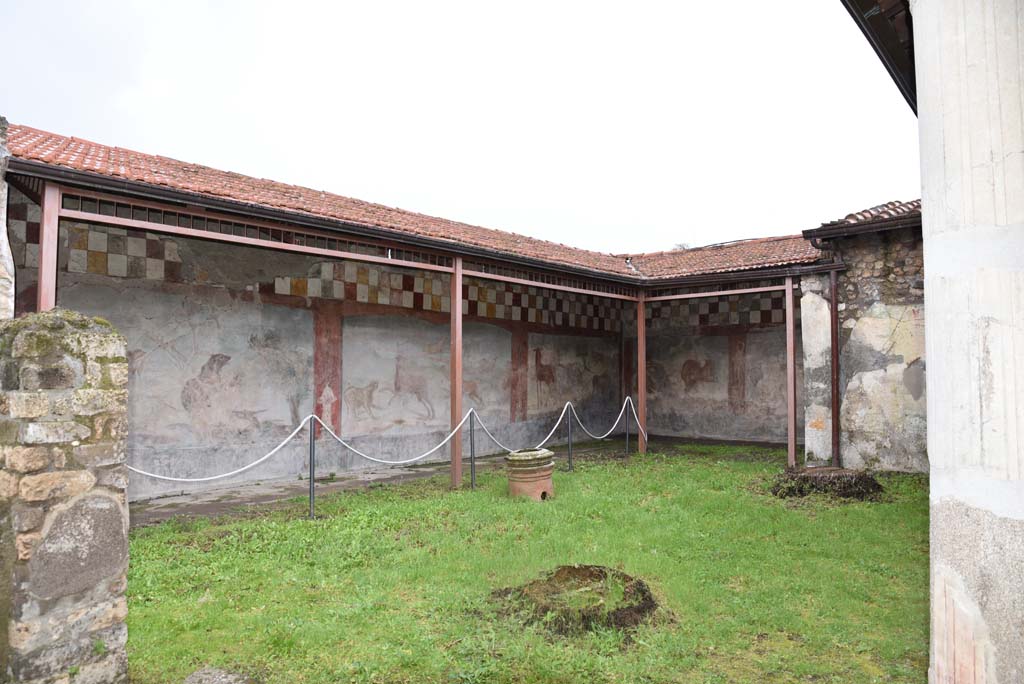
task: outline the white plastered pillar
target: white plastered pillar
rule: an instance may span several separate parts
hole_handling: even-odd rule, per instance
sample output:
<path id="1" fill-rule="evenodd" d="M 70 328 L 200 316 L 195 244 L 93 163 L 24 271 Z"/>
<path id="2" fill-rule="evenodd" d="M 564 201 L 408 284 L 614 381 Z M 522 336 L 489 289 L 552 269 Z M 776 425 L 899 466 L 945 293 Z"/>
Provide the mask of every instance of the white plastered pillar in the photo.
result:
<path id="1" fill-rule="evenodd" d="M 1024 604 L 1024 325 L 1024 102 L 1022 48 L 1024 44 L 1024 0 L 917 0 L 913 3 L 923 194 L 928 445 L 931 479 L 931 683 L 1024 682 L 1024 639 L 1020 633 Z"/>

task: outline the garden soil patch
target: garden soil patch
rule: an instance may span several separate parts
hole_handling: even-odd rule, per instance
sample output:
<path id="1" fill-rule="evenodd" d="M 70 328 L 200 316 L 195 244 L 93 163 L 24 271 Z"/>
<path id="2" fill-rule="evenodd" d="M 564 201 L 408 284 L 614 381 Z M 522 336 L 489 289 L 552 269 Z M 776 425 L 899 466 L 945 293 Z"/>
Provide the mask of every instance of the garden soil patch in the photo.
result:
<path id="1" fill-rule="evenodd" d="M 876 498 L 884 489 L 873 475 L 868 472 L 837 468 L 823 467 L 797 470 L 788 470 L 776 476 L 770 487 L 772 494 L 780 498 L 803 497 L 813 493 L 821 493 L 847 499 L 868 500 Z"/>
<path id="2" fill-rule="evenodd" d="M 659 607 L 650 589 L 644 581 L 608 567 L 591 565 L 561 565 L 545 576 L 519 587 L 498 590 L 492 595 L 502 602 L 509 613 L 525 615 L 529 621 L 542 624 L 557 635 L 574 635 L 593 630 L 610 628 L 628 630 L 648 621 Z"/>

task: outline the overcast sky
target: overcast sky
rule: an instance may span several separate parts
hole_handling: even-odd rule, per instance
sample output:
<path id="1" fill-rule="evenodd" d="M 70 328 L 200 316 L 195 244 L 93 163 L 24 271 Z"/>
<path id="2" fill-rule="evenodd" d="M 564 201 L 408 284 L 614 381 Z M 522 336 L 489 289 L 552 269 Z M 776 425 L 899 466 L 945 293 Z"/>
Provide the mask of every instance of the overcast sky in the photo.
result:
<path id="1" fill-rule="evenodd" d="M 387 2 L 121 2 L 4 0 L 0 32 L 9 61 L 0 88 L 0 113 L 15 123 L 450 218 L 604 251 L 637 252 L 796 232 L 868 206 L 919 197 L 916 119 L 839 0 L 695 2 Z"/>

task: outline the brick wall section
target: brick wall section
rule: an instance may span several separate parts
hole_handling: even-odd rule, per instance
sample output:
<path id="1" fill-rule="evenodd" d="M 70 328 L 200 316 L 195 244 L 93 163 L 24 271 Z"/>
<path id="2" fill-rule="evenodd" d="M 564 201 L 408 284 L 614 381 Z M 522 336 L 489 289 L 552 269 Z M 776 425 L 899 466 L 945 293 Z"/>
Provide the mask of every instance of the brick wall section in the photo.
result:
<path id="1" fill-rule="evenodd" d="M 0 608 L 7 613 L 0 617 L 5 632 L 2 653 L 9 681 L 34 684 L 126 682 L 126 591 L 128 510 L 126 502 L 127 472 L 124 466 L 128 370 L 124 339 L 105 322 L 58 309 L 44 314 L 34 314 L 0 324 L 0 456 L 0 499 L 3 515 L 0 524 Z"/>

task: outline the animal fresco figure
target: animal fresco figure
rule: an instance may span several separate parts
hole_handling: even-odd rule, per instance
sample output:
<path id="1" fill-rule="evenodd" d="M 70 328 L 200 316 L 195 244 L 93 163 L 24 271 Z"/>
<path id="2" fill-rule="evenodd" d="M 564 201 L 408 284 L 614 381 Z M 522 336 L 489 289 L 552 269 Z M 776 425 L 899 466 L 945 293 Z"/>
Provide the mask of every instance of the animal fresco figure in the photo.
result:
<path id="1" fill-rule="evenodd" d="M 711 382 L 713 379 L 713 369 L 711 360 L 707 359 L 702 363 L 693 359 L 688 359 L 683 364 L 681 370 L 680 375 L 687 390 L 692 389 L 696 384 L 704 382 Z"/>
<path id="2" fill-rule="evenodd" d="M 541 395 L 541 391 L 542 385 L 546 385 L 550 389 L 555 381 L 555 366 L 544 363 L 542 356 L 542 351 L 539 347 L 534 349 L 535 359 L 535 365 L 534 374 L 536 382 L 538 399 Z"/>
<path id="3" fill-rule="evenodd" d="M 478 381 L 474 380 L 463 380 L 463 391 L 474 403 L 478 405 L 482 403 L 483 401 L 482 395 L 480 394 Z"/>
<path id="4" fill-rule="evenodd" d="M 379 386 L 379 381 L 372 381 L 366 385 L 361 387 L 357 386 L 350 386 L 345 390 L 343 395 L 346 407 L 354 418 L 367 417 L 372 420 L 376 420 L 374 413 L 374 395 Z"/>
<path id="5" fill-rule="evenodd" d="M 288 403 L 292 424 L 298 423 L 301 418 L 301 401 L 311 393 L 310 377 L 307 370 L 309 363 L 308 358 L 300 351 L 289 348 L 278 330 L 266 330 L 261 333 L 249 335 L 249 347 L 258 357 L 268 379 L 274 382 Z"/>
<path id="6" fill-rule="evenodd" d="M 394 392 L 388 404 L 389 408 L 397 398 L 404 395 L 414 397 L 426 411 L 425 418 L 431 421 L 435 416 L 435 410 L 429 396 L 427 378 L 419 373 L 410 372 L 405 366 L 404 355 L 399 355 L 396 360 L 394 380 Z"/>
<path id="7" fill-rule="evenodd" d="M 232 421 L 228 421 L 225 412 L 232 409 L 224 400 L 238 389 L 239 382 L 237 378 L 230 380 L 223 377 L 222 369 L 231 360 L 230 356 L 220 353 L 215 353 L 209 357 L 202 367 L 198 375 L 187 380 L 180 393 L 180 401 L 194 427 L 203 435 L 210 435 L 218 428 L 229 427 Z"/>

